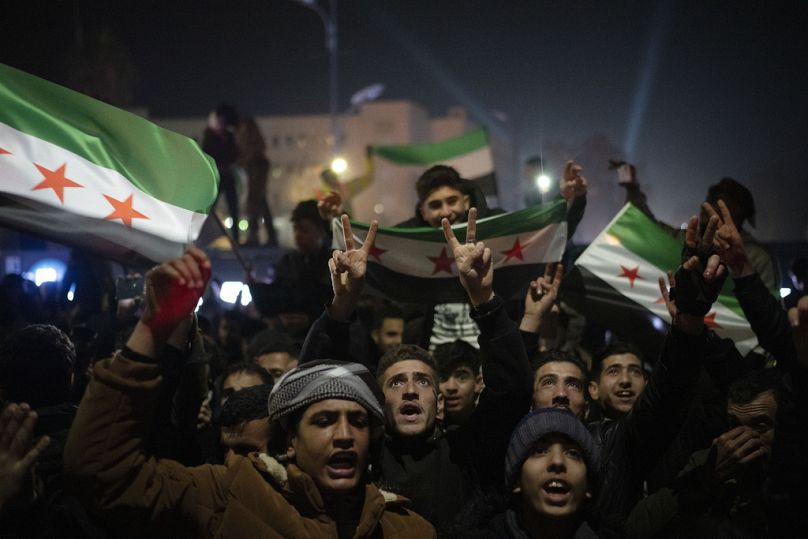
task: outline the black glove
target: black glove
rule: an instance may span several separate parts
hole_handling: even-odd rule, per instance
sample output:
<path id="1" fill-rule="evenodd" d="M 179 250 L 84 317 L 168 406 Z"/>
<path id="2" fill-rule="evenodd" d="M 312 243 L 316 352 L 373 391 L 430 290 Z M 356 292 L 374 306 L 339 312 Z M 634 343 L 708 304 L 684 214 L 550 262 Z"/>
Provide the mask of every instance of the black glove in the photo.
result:
<path id="1" fill-rule="evenodd" d="M 722 276 L 710 282 L 705 281 L 703 275 L 709 259 L 714 253 L 712 247 L 705 250 L 684 245 L 682 252 L 682 263 L 675 274 L 675 285 L 670 292 L 670 296 L 675 302 L 680 313 L 702 317 L 709 313 L 711 306 L 716 300 L 726 278 L 726 271 L 722 271 Z M 699 261 L 696 267 L 691 270 L 684 269 L 683 264 L 693 256 L 697 256 Z"/>

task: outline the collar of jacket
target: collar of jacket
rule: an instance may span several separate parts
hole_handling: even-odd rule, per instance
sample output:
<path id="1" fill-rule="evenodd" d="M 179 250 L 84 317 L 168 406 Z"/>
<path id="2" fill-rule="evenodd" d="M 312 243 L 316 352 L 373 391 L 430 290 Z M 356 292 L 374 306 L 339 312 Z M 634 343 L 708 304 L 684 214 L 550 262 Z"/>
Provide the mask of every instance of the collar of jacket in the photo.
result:
<path id="1" fill-rule="evenodd" d="M 318 514 L 322 519 L 331 520 L 327 513 L 322 495 L 311 477 L 293 463 L 289 463 L 284 466 L 276 459 L 265 453 L 251 453 L 249 458 L 255 468 L 290 500 L 301 514 Z M 370 534 L 380 520 L 386 507 L 400 507 L 409 505 L 409 500 L 404 497 L 378 488 L 372 483 L 368 482 L 365 486 L 364 502 L 359 525 L 356 531 L 355 537 L 363 537 Z"/>

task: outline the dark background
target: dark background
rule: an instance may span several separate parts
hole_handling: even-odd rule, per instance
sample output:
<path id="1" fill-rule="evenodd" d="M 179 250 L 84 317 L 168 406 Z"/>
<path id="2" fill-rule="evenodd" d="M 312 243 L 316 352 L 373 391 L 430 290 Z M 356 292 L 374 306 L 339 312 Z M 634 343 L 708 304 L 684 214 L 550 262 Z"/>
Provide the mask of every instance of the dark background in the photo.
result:
<path id="1" fill-rule="evenodd" d="M 759 239 L 789 241 L 808 240 L 808 128 L 806 104 L 806 32 L 808 13 L 805 2 L 676 1 L 642 2 L 569 0 L 561 1 L 340 0 L 339 4 L 340 104 L 346 110 L 351 93 L 375 81 L 387 85 L 383 99 L 411 99 L 440 116 L 452 105 L 463 105 L 477 121 L 518 144 L 522 158 L 544 151 L 548 168 L 558 171 L 567 157 L 580 159 L 593 186 L 585 227 L 597 231 L 622 199 L 613 174 L 605 170 L 608 157 L 634 160 L 656 215 L 674 224 L 695 212 L 709 185 L 728 175 L 748 185 L 757 199 Z M 312 11 L 291 0 L 188 2 L 87 1 L 6 3 L 0 4 L 0 62 L 91 93 L 119 105 L 146 107 L 152 116 L 202 116 L 218 102 L 227 101 L 252 114 L 326 113 L 328 105 L 327 63 L 321 19 Z M 602 216 L 595 209 L 598 198 L 604 201 Z"/>

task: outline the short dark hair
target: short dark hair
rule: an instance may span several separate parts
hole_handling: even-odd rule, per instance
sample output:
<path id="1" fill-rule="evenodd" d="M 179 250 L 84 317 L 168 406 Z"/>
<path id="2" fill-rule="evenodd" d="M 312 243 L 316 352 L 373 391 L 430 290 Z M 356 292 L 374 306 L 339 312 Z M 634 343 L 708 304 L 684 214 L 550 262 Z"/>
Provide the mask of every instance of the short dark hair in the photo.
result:
<path id="1" fill-rule="evenodd" d="M 250 360 L 255 359 L 265 354 L 280 352 L 285 352 L 291 355 L 296 355 L 297 351 L 292 339 L 288 334 L 273 330 L 266 329 L 256 334 L 249 343 L 247 353 Z"/>
<path id="2" fill-rule="evenodd" d="M 464 184 L 465 182 L 454 168 L 444 165 L 435 165 L 426 170 L 418 179 L 416 183 L 416 190 L 419 202 L 423 202 L 432 192 L 441 187 L 446 186 L 450 187 L 464 193 Z"/>
<path id="3" fill-rule="evenodd" d="M 416 345 L 402 344 L 394 347 L 384 354 L 380 358 L 377 368 L 377 379 L 381 386 L 383 382 L 382 377 L 389 368 L 396 363 L 407 360 L 418 360 L 428 365 L 436 376 L 439 372 L 435 361 L 432 355 L 426 350 Z"/>
<path id="4" fill-rule="evenodd" d="M 593 357 L 590 375 L 591 380 L 595 381 L 599 381 L 603 367 L 603 362 L 610 356 L 622 354 L 634 354 L 640 361 L 643 373 L 646 377 L 649 367 L 644 356 L 637 346 L 627 342 L 617 341 L 607 345 L 602 349 Z"/>
<path id="5" fill-rule="evenodd" d="M 240 390 L 234 393 L 223 406 L 219 418 L 219 424 L 223 427 L 234 427 L 246 421 L 268 417 L 268 399 L 273 386 L 270 384 L 264 384 Z"/>
<path id="6" fill-rule="evenodd" d="M 7 399 L 12 402 L 26 402 L 34 409 L 61 404 L 69 400 L 71 391 L 71 377 L 76 359 L 76 351 L 72 342 L 64 332 L 52 325 L 34 324 L 21 329 L 8 336 L 0 345 L 0 383 Z"/>
<path id="7" fill-rule="evenodd" d="M 372 329 L 380 329 L 382 326 L 385 319 L 404 319 L 404 315 L 402 309 L 395 305 L 390 303 L 386 303 L 373 310 Z"/>
<path id="8" fill-rule="evenodd" d="M 449 343 L 444 343 L 436 346 L 433 354 L 439 375 L 443 378 L 448 377 L 454 369 L 463 366 L 468 367 L 476 376 L 479 372 L 482 361 L 482 356 L 480 351 L 464 340 L 459 339 Z"/>
<path id="9" fill-rule="evenodd" d="M 728 402 L 738 404 L 746 404 L 752 401 L 764 392 L 770 391 L 774 392 L 775 400 L 779 399 L 779 387 L 784 374 L 777 368 L 764 368 L 752 370 L 742 378 L 735 381 L 729 386 L 727 398 Z"/>
<path id="10" fill-rule="evenodd" d="M 261 377 L 262 383 L 272 386 L 274 380 L 270 374 L 264 369 L 255 363 L 246 361 L 240 361 L 227 366 L 219 378 L 216 383 L 216 387 L 219 397 L 222 394 L 224 381 L 230 376 L 236 373 L 242 372 L 255 375 Z"/>
<path id="11" fill-rule="evenodd" d="M 740 229 L 744 219 L 748 220 L 754 227 L 755 223 L 755 207 L 753 197 L 749 189 L 733 178 L 728 177 L 724 177 L 718 183 L 709 187 L 706 201 L 712 205 L 716 205 L 719 199 L 733 201 L 738 205 L 741 211 L 741 222 L 735 223 Z"/>
<path id="12" fill-rule="evenodd" d="M 553 362 L 564 362 L 571 363 L 580 369 L 583 385 L 588 385 L 589 379 L 587 366 L 583 359 L 574 351 L 555 349 L 549 350 L 537 353 L 532 362 L 534 374 L 545 364 Z"/>
<path id="13" fill-rule="evenodd" d="M 290 220 L 293 224 L 304 220 L 308 220 L 316 226 L 320 227 L 324 232 L 328 232 L 328 223 L 321 218 L 317 206 L 317 200 L 312 199 L 299 202 L 292 211 Z"/>
<path id="14" fill-rule="evenodd" d="M 224 122 L 227 127 L 231 127 L 235 126 L 238 120 L 238 114 L 235 108 L 231 105 L 224 103 L 220 103 L 214 110 L 215 114 L 223 119 Z"/>

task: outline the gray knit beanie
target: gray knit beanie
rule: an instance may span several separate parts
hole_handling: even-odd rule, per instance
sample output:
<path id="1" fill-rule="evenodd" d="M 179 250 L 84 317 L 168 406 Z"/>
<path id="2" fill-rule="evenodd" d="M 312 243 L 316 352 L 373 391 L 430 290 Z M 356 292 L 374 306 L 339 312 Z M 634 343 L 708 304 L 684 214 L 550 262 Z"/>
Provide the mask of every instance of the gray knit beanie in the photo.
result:
<path id="1" fill-rule="evenodd" d="M 289 429 L 288 420 L 296 411 L 303 410 L 313 403 L 329 399 L 341 399 L 354 401 L 362 405 L 368 412 L 374 427 L 382 428 L 384 421 L 384 415 L 382 407 L 383 395 L 375 379 L 362 364 L 330 360 L 321 360 L 305 364 L 289 371 L 280 378 L 271 391 L 268 401 L 268 407 L 270 427 L 270 445 L 280 452 L 285 441 L 280 433 Z"/>
<path id="2" fill-rule="evenodd" d="M 567 410 L 558 408 L 546 408 L 533 411 L 523 418 L 512 433 L 505 460 L 505 467 L 506 479 L 508 487 L 512 487 L 516 482 L 524 462 L 537 442 L 547 434 L 559 433 L 567 436 L 578 444 L 583 451 L 590 482 L 594 483 L 600 468 L 600 451 L 590 433 L 580 420 Z"/>

